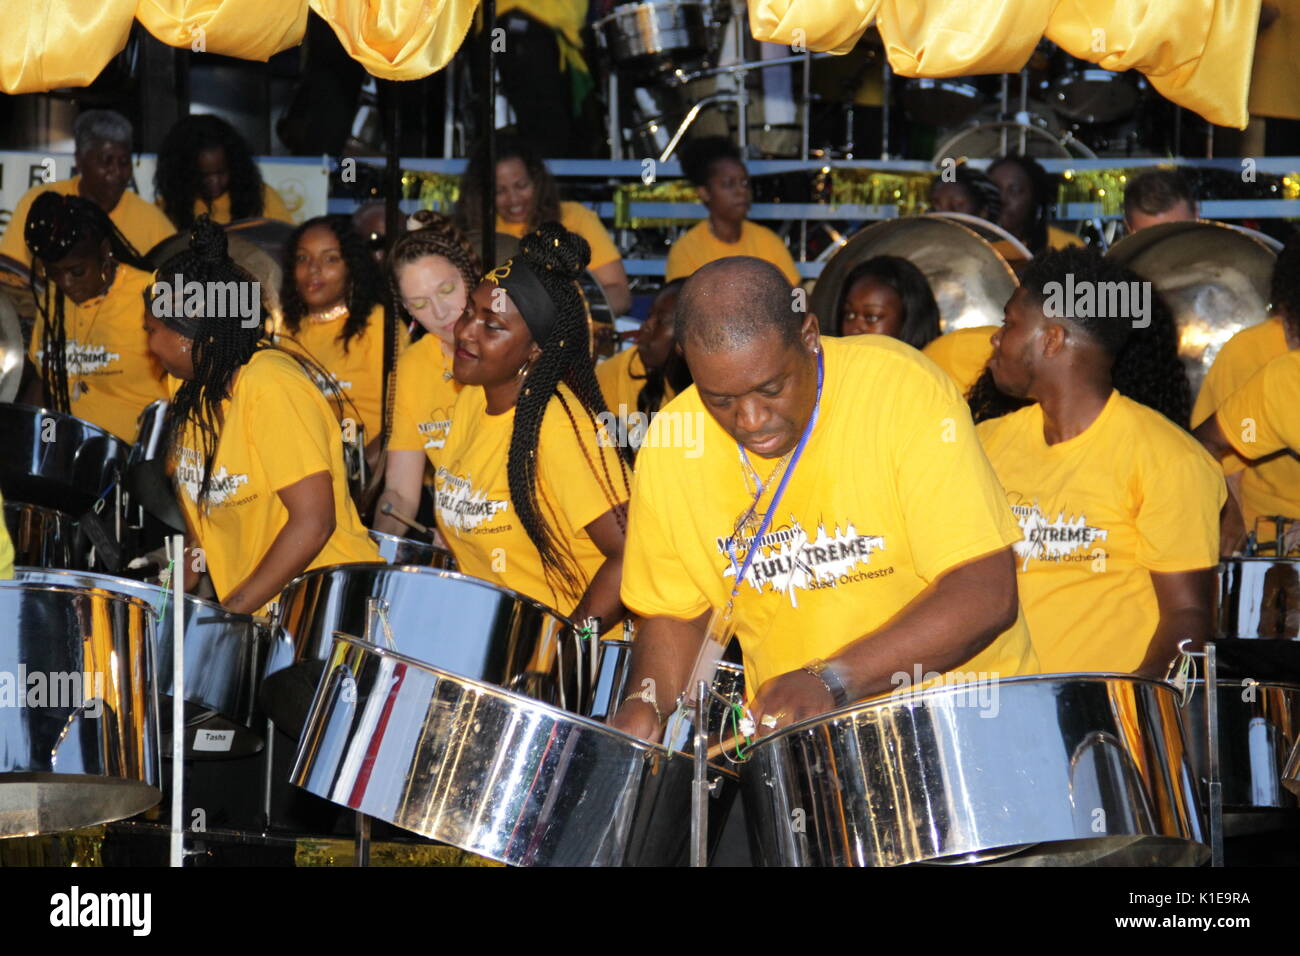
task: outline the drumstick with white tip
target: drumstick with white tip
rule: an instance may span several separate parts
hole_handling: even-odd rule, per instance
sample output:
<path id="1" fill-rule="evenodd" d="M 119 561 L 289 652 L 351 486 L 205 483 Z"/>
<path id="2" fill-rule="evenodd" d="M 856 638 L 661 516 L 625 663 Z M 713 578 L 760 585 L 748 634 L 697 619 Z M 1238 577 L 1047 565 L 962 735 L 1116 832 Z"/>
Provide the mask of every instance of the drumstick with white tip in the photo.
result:
<path id="1" fill-rule="evenodd" d="M 431 535 L 430 529 L 414 519 L 394 509 L 391 503 L 385 502 L 380 510 L 381 514 L 392 517 L 414 530 L 422 534 Z"/>

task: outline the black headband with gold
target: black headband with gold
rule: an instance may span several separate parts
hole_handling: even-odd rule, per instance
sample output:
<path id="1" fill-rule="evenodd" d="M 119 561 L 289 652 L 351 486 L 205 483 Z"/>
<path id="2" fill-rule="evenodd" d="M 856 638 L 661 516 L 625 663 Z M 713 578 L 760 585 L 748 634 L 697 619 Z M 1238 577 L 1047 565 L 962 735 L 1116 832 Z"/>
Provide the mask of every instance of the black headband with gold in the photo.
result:
<path id="1" fill-rule="evenodd" d="M 555 304 L 534 269 L 522 259 L 516 257 L 508 260 L 485 275 L 484 279 L 505 290 L 520 312 L 537 345 L 543 345 L 558 322 L 558 314 Z"/>

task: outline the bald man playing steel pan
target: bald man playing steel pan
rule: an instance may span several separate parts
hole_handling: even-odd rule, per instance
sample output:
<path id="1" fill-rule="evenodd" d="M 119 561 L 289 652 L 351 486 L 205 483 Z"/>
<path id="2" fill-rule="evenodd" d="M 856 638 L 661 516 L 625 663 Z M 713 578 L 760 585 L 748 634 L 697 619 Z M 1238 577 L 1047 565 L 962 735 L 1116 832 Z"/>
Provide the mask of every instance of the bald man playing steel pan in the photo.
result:
<path id="1" fill-rule="evenodd" d="M 748 693 L 759 736 L 864 699 L 946 679 L 993 679 L 1037 672 L 1037 662 L 1019 606 L 1012 546 L 1021 533 L 977 438 L 965 404 L 946 374 L 912 348 L 885 335 L 822 339 L 815 316 L 802 310 L 802 297 L 770 263 L 737 256 L 698 269 L 680 292 L 674 333 L 696 382 L 657 414 L 640 448 L 634 479 L 621 593 L 625 603 L 644 619 L 634 645 L 628 694 L 610 723 L 630 733 L 655 741 L 691 678 L 705 635 L 736 635 L 743 651 Z"/>

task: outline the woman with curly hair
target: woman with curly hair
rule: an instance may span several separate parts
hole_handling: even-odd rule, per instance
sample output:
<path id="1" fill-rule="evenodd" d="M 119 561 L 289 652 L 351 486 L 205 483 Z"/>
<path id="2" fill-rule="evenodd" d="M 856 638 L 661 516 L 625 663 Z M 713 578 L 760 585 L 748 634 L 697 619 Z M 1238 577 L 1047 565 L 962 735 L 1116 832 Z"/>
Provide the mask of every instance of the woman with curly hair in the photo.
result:
<path id="1" fill-rule="evenodd" d="M 599 617 L 607 630 L 626 615 L 619 595 L 630 483 L 628 449 L 615 449 L 611 436 L 597 422 L 607 411 L 592 368 L 586 315 L 576 281 L 590 257 L 586 241 L 552 222 L 523 237 L 520 253 L 490 272 L 473 292 L 469 307 L 456 324 L 453 372 L 466 386 L 459 394 L 444 447 L 427 451 L 435 468 L 437 522 L 462 571 L 515 590 L 574 618 Z"/>
<path id="2" fill-rule="evenodd" d="M 293 219 L 279 194 L 264 182 L 246 141 L 230 124 L 214 115 L 202 114 L 183 117 L 172 126 L 159 149 L 155 180 L 156 202 L 180 231 L 188 229 L 198 215 L 207 213 L 215 223 L 224 223 L 263 216 L 292 223 Z"/>
<path id="3" fill-rule="evenodd" d="M 405 315 L 427 333 L 404 352 L 398 365 L 394 413 L 385 466 L 385 485 L 373 527 L 380 532 L 406 534 L 405 523 L 382 513 L 385 504 L 409 516 L 417 513 L 427 457 L 445 444 L 456 399 L 462 387 L 453 376 L 454 330 L 482 273 L 478 257 L 461 233 L 447 218 L 426 212 L 419 221 L 422 227 L 401 235 L 387 257 L 393 297 Z"/>
<path id="4" fill-rule="evenodd" d="M 225 315 L 210 315 L 199 308 L 154 308 L 152 299 L 143 319 L 151 350 L 168 372 L 182 382 L 169 409 L 166 444 L 191 542 L 203 550 L 203 563 L 185 561 L 188 588 L 197 583 L 197 569 L 205 564 L 220 602 L 231 611 L 253 614 L 275 598 L 292 579 L 306 570 L 333 564 L 380 560 L 348 495 L 339 424 L 301 357 L 272 345 L 260 323 L 250 327 Z M 165 262 L 150 295 L 176 295 L 173 283 L 253 283 L 253 278 L 229 260 L 224 230 L 204 217 L 193 226 L 189 249 Z"/>
<path id="5" fill-rule="evenodd" d="M 631 294 L 621 256 L 598 216 L 583 204 L 561 200 L 555 179 L 537 152 L 523 140 L 502 135 L 496 142 L 495 186 L 496 232 L 517 237 L 536 230 L 543 222 L 556 222 L 585 239 L 591 250 L 589 270 L 599 283 L 614 314 L 623 315 L 631 308 Z M 485 178 L 484 151 L 480 149 L 472 153 L 460 185 L 460 196 L 456 209 L 456 223 L 472 238 L 481 236 L 482 184 Z"/>
<path id="6" fill-rule="evenodd" d="M 384 321 L 382 276 L 360 237 L 353 232 L 347 216 L 331 215 L 311 219 L 299 226 L 286 242 L 281 299 L 283 313 L 282 344 L 303 352 L 330 374 L 344 401 L 340 416 L 347 423 L 364 427 L 369 457 L 373 459 L 381 443 L 384 411 Z M 403 330 L 394 330 L 400 351 L 409 338 Z"/>

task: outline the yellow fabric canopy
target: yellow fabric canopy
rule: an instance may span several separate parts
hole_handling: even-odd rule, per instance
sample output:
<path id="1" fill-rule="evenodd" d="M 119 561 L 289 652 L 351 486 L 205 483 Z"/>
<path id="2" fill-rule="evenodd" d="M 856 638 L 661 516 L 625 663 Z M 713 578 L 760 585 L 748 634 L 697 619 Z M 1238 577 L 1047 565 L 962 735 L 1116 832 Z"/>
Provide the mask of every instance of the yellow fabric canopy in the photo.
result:
<path id="1" fill-rule="evenodd" d="M 397 80 L 421 79 L 443 68 L 463 42 L 478 0 L 42 0 L 13 6 L 0 33 L 0 91 L 13 94 L 88 85 L 124 47 L 135 18 L 153 35 L 168 45 L 260 61 L 302 42 L 309 7 L 330 24 L 348 53 L 376 77 Z"/>
<path id="2" fill-rule="evenodd" d="M 1260 0 L 1179 0 L 1175 3 L 1153 3 L 1146 0 L 750 0 L 750 29 L 757 40 L 802 45 L 813 51 L 848 52 L 873 22 L 878 26 L 892 69 L 904 76 L 937 77 L 1016 72 L 1024 66 L 1040 38 L 1046 37 L 1071 55 L 1113 71 L 1140 70 L 1163 96 L 1219 125 L 1244 128 Z"/>

